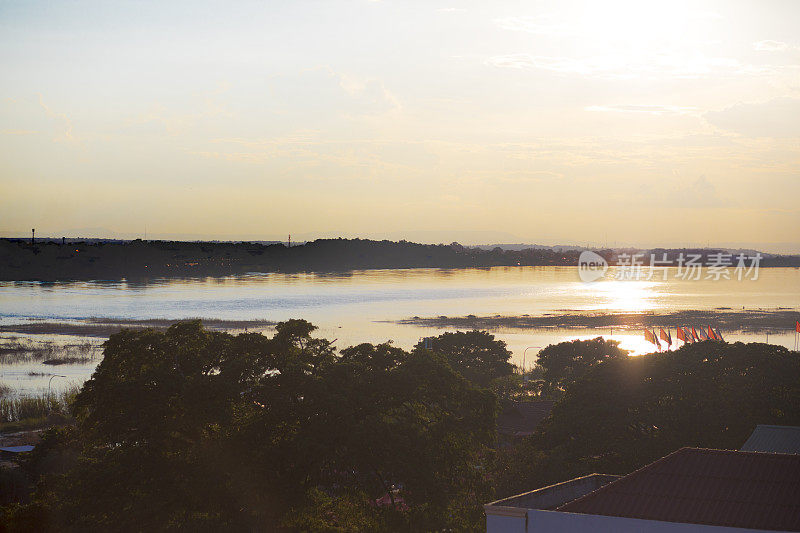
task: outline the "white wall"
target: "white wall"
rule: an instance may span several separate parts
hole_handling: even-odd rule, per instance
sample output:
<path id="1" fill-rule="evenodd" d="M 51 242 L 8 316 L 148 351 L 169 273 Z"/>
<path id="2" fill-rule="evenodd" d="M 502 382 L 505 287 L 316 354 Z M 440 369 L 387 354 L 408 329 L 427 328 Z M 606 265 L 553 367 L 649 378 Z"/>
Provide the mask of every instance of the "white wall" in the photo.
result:
<path id="1" fill-rule="evenodd" d="M 526 516 L 504 516 L 487 514 L 487 533 L 527 533 L 526 523 L 527 521 Z"/>

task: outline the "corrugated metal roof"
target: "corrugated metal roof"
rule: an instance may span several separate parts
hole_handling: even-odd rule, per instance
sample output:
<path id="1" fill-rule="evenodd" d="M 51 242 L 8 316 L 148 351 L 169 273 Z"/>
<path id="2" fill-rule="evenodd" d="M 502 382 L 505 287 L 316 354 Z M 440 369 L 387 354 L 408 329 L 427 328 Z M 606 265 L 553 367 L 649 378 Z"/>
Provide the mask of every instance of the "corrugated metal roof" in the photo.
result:
<path id="1" fill-rule="evenodd" d="M 777 454 L 689 448 L 683 448 L 641 469 L 580 498 L 559 507 L 558 511 L 645 519 L 663 521 L 770 530 L 800 531 L 800 455 Z"/>
<path id="2" fill-rule="evenodd" d="M 741 448 L 741 451 L 780 453 L 800 454 L 800 427 L 792 426 L 758 425 L 748 439 Z"/>

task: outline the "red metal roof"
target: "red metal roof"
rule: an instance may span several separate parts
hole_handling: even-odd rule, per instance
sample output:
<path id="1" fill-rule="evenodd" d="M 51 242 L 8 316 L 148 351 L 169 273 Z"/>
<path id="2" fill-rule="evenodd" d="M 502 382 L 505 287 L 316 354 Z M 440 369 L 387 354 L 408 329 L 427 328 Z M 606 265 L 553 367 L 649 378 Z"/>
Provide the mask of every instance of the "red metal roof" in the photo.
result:
<path id="1" fill-rule="evenodd" d="M 688 448 L 683 448 L 589 494 L 559 507 L 558 511 L 687 523 L 770 530 L 800 531 L 800 455 L 749 452 Z"/>

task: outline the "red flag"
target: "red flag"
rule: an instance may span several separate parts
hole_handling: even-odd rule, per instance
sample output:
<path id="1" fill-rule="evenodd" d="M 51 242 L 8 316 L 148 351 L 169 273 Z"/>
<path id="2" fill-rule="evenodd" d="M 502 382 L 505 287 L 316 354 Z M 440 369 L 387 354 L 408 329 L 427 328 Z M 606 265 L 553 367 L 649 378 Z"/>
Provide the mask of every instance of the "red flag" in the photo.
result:
<path id="1" fill-rule="evenodd" d="M 800 321 L 796 321 L 796 331 L 799 332 L 800 332 Z"/>
<path id="2" fill-rule="evenodd" d="M 676 338 L 686 343 L 686 339 L 685 334 L 682 328 L 678 327 L 676 330 Z"/>
<path id="3" fill-rule="evenodd" d="M 710 325 L 708 327 L 708 338 L 712 340 L 719 340 L 714 332 L 714 331 Z"/>
<path id="4" fill-rule="evenodd" d="M 667 344 L 671 346 L 672 341 L 671 336 L 669 333 L 664 333 L 666 332 L 662 329 L 664 328 L 660 328 L 660 339 L 664 340 Z"/>
<path id="5" fill-rule="evenodd" d="M 693 341 L 695 341 L 695 342 L 699 340 L 699 337 L 694 327 L 692 327 L 692 331 L 691 332 L 693 337 Z"/>
<path id="6" fill-rule="evenodd" d="M 646 340 L 651 343 L 658 345 L 658 342 L 655 336 L 652 332 L 647 329 L 644 330 L 644 334 L 645 340 Z"/>

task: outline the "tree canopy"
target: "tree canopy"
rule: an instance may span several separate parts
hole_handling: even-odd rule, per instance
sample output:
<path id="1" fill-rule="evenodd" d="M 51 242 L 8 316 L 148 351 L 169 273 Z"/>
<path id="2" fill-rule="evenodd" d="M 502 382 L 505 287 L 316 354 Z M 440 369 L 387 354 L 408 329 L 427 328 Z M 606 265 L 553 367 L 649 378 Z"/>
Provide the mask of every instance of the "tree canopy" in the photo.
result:
<path id="1" fill-rule="evenodd" d="M 594 472 L 624 474 L 684 446 L 739 449 L 757 424 L 800 425 L 800 355 L 781 346 L 756 343 L 726 343 L 707 341 L 684 346 L 675 351 L 628 357 L 610 357 L 592 366 L 579 378 L 567 385 L 562 399 L 555 404 L 550 418 L 541 425 L 536 434 L 500 459 L 496 484 L 500 496 Z"/>
<path id="2" fill-rule="evenodd" d="M 76 425 L 50 430 L 21 465 L 29 480 L 38 482 L 30 500 L 3 507 L 1 524 L 9 531 L 273 530 L 328 531 L 477 531 L 484 527 L 481 503 L 593 472 L 625 474 L 685 445 L 738 449 L 757 424 L 800 425 L 800 354 L 778 346 L 707 341 L 664 352 L 629 358 L 616 344 L 597 339 L 556 344 L 543 350 L 537 368 L 547 389 L 558 399 L 550 415 L 531 436 L 497 447 L 494 411 L 508 390 L 529 394 L 511 380 L 508 349 L 487 332 L 446 333 L 408 352 L 390 344 L 362 344 L 337 351 L 330 341 L 313 336 L 316 327 L 301 319 L 280 323 L 271 337 L 256 333 L 231 334 L 208 331 L 198 322 L 180 322 L 165 330 L 123 331 L 107 340 L 104 358 L 73 404 Z M 20 485 L 3 472 L 2 483 Z"/>
<path id="3" fill-rule="evenodd" d="M 487 496 L 479 467 L 482 451 L 494 442 L 495 400 L 490 391 L 475 387 L 452 370 L 444 358 L 430 351 L 406 352 L 389 344 L 352 346 L 337 354 L 329 341 L 310 336 L 315 327 L 302 319 L 280 323 L 273 338 L 253 333 L 233 335 L 205 330 L 199 322 L 178 323 L 166 330 L 124 331 L 108 339 L 103 360 L 79 394 L 74 409 L 77 426 L 48 434 L 27 465 L 34 471 L 57 454 L 62 467 L 42 479 L 32 504 L 10 513 L 9 522 L 16 527 L 63 531 L 116 530 L 260 530 L 284 527 L 354 530 L 352 522 L 380 529 L 470 529 L 480 523 L 480 504 Z M 381 507 L 374 502 L 385 495 L 390 503 Z"/>
<path id="4" fill-rule="evenodd" d="M 420 341 L 414 348 L 415 353 L 428 349 L 444 356 L 452 368 L 474 384 L 487 388 L 493 380 L 510 375 L 513 371 L 513 366 L 509 361 L 512 354 L 507 348 L 505 342 L 497 339 L 486 331 L 473 330 L 466 332 L 447 332 L 431 339 L 427 349 L 424 341 Z"/>
<path id="5" fill-rule="evenodd" d="M 541 375 L 543 382 L 543 394 L 547 396 L 559 397 L 567 387 L 581 377 L 592 367 L 602 362 L 627 356 L 627 351 L 620 349 L 617 341 L 597 337 L 590 340 L 576 340 L 550 345 L 539 352 L 534 374 Z"/>

